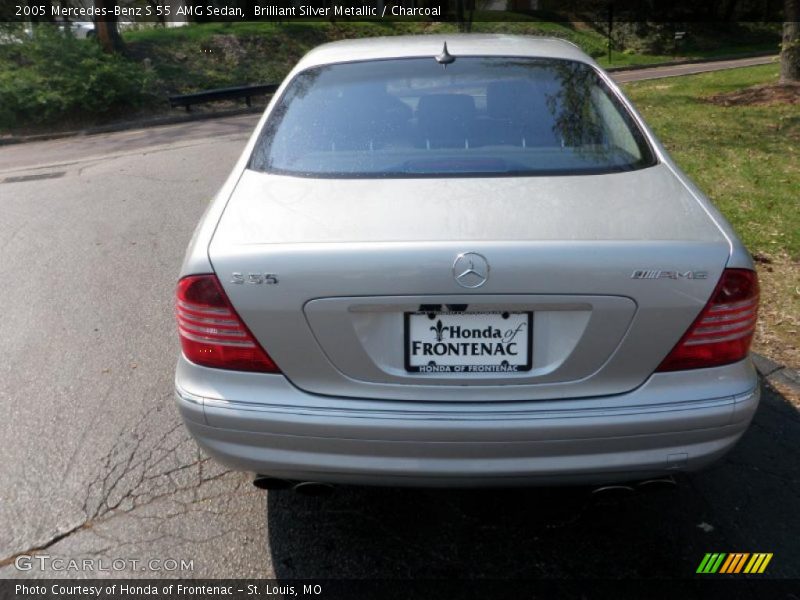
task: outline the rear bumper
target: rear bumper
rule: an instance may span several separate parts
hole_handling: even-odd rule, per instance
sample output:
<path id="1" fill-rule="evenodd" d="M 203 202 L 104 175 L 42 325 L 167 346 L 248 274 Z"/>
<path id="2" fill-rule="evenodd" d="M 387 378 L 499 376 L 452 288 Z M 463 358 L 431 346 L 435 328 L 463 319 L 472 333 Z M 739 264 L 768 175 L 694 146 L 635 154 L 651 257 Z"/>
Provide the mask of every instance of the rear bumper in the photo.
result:
<path id="1" fill-rule="evenodd" d="M 748 426 L 760 400 L 756 374 L 749 360 L 729 366 L 695 372 L 655 374 L 639 389 L 619 396 L 573 400 L 493 403 L 395 402 L 322 397 L 302 392 L 280 375 L 244 374 L 226 375 L 226 383 L 214 389 L 209 384 L 220 372 L 195 365 L 181 357 L 176 375 L 176 398 L 189 431 L 208 454 L 232 468 L 296 480 L 383 485 L 440 486 L 544 485 L 566 483 L 603 483 L 644 478 L 703 467 L 723 456 L 736 443 Z M 219 387 L 225 388 L 227 398 L 219 397 Z"/>

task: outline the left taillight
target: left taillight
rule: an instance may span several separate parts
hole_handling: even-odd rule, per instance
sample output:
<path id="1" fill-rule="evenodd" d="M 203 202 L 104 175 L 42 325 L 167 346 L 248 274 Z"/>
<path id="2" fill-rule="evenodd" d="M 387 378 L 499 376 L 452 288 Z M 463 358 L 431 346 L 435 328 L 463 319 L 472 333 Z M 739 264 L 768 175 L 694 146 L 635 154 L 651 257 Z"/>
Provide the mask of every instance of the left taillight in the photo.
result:
<path id="1" fill-rule="evenodd" d="M 189 276 L 181 279 L 176 287 L 176 315 L 180 339 L 184 355 L 192 362 L 202 366 L 233 370 L 279 373 L 278 367 L 256 340 L 233 308 L 216 276 L 211 274 Z"/>

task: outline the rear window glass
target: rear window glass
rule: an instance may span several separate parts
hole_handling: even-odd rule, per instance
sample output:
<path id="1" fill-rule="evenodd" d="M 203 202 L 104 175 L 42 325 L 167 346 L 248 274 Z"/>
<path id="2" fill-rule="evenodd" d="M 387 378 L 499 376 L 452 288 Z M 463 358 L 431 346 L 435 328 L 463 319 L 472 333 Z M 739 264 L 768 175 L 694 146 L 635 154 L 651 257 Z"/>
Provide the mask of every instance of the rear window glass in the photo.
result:
<path id="1" fill-rule="evenodd" d="M 397 59 L 324 65 L 300 72 L 293 78 L 272 112 L 255 147 L 249 167 L 260 171 L 316 177 L 400 177 L 498 175 L 584 174 L 620 172 L 651 166 L 655 159 L 635 122 L 591 66 L 566 60 L 490 57 L 460 57 L 445 69 L 432 58 Z"/>

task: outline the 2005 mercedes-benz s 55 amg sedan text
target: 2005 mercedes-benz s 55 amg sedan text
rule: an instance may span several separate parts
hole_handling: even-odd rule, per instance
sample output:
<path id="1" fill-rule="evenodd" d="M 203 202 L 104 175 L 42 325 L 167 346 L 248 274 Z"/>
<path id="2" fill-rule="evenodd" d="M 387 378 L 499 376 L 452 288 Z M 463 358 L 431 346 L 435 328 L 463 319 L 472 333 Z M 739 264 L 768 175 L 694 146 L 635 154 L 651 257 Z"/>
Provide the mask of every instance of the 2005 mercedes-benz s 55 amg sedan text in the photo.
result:
<path id="1" fill-rule="evenodd" d="M 530 485 L 638 480 L 704 467 L 730 450 L 746 429 L 759 403 L 757 377 L 747 353 L 755 327 L 759 291 L 752 260 L 724 218 L 677 167 L 609 76 L 575 46 L 560 40 L 509 36 L 456 35 L 404 37 L 337 42 L 314 49 L 289 74 L 263 115 L 242 156 L 194 232 L 177 286 L 176 309 L 182 352 L 176 371 L 176 398 L 188 429 L 207 453 L 227 465 L 279 481 L 428 486 Z"/>

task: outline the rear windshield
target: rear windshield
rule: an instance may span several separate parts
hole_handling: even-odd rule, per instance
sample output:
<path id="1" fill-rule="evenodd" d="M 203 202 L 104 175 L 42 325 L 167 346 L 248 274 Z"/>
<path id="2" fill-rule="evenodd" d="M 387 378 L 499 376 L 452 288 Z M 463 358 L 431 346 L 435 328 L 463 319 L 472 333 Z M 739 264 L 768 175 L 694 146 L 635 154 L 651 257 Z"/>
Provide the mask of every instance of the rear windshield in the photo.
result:
<path id="1" fill-rule="evenodd" d="M 651 166 L 655 160 L 638 126 L 591 66 L 575 61 L 544 59 L 489 57 L 461 57 L 445 68 L 432 58 L 396 59 L 323 65 L 300 72 L 291 81 L 269 117 L 251 158 L 250 168 L 262 171 L 316 177 L 401 177 L 493 175 L 590 174 L 626 171 Z"/>

